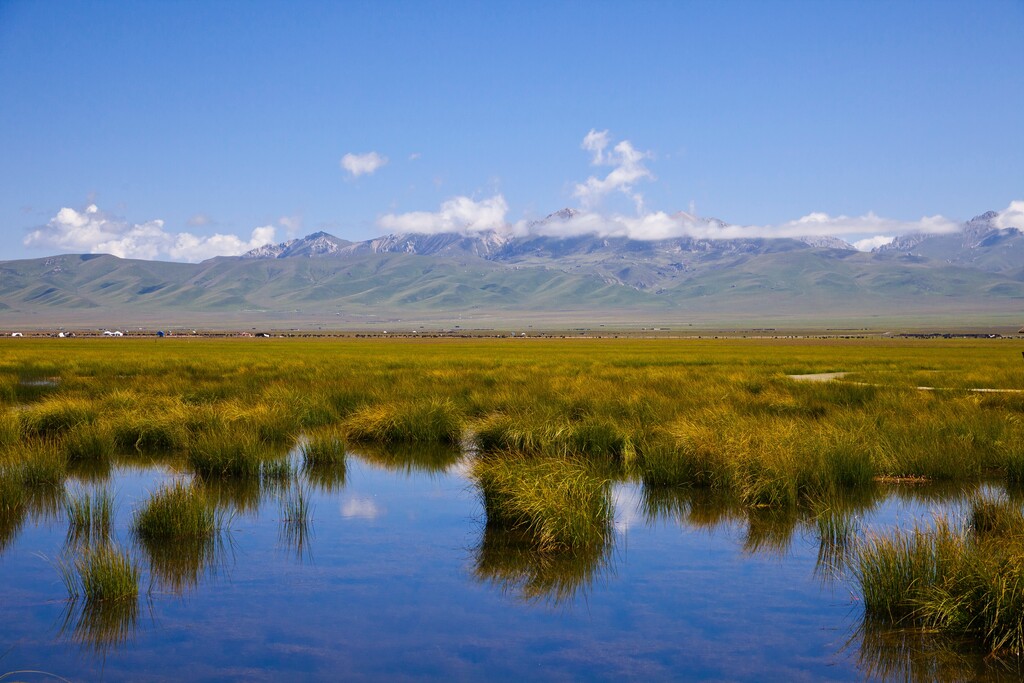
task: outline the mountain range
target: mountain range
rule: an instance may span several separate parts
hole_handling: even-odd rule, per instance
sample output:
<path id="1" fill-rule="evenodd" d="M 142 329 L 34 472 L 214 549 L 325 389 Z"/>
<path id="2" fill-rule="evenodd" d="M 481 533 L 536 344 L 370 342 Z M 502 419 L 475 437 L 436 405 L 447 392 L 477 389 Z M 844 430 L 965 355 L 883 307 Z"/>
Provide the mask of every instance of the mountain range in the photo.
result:
<path id="1" fill-rule="evenodd" d="M 1024 236 L 1018 228 L 998 228 L 992 211 L 964 223 L 958 233 L 941 235 L 905 235 L 871 252 L 860 252 L 836 237 L 705 239 L 685 237 L 651 241 L 589 235 L 566 237 L 545 234 L 545 224 L 571 219 L 575 212 L 567 208 L 529 226 L 525 234 L 491 231 L 469 234 L 395 234 L 353 243 L 323 232 L 255 249 L 240 256 L 215 258 L 196 264 L 121 259 L 110 255 L 83 254 L 0 262 L 0 325 L 112 320 L 134 323 L 205 321 L 224 323 L 367 324 L 415 318 L 442 320 L 495 319 L 578 321 L 599 319 L 611 322 L 743 320 L 767 324 L 775 320 L 861 320 L 872 317 L 985 318 L 1012 320 L 1024 311 Z"/>

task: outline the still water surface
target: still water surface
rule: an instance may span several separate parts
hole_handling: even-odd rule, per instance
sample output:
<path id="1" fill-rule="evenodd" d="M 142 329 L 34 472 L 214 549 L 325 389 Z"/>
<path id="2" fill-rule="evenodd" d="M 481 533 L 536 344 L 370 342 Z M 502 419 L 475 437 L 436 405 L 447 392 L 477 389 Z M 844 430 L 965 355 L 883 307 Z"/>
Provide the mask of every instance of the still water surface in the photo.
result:
<path id="1" fill-rule="evenodd" d="M 349 454 L 345 472 L 304 478 L 312 509 L 308 527 L 286 523 L 280 502 L 287 492 L 224 490 L 219 494 L 234 510 L 227 532 L 215 547 L 153 559 L 130 539 L 131 514 L 163 481 L 176 476 L 168 467 L 117 467 L 98 483 L 69 481 L 70 493 L 102 486 L 116 494 L 118 542 L 140 559 L 144 572 L 138 610 L 110 624 L 98 624 L 70 605 L 54 564 L 64 548 L 67 525 L 62 513 L 39 511 L 0 547 L 0 672 L 44 671 L 72 680 L 582 680 L 863 680 L 867 678 L 1013 678 L 961 649 L 905 656 L 896 640 L 858 632 L 861 614 L 853 583 L 821 566 L 816 528 L 805 519 L 751 515 L 683 494 L 655 497 L 633 483 L 615 484 L 615 533 L 606 547 L 580 557 L 554 559 L 509 550 L 504 539 L 485 527 L 480 500 L 460 461 Z M 857 513 L 864 529 L 884 529 L 928 519 L 933 512 L 956 506 L 943 496 L 896 489 L 863 504 Z M 53 680 L 41 674 L 20 673 L 4 680 Z"/>

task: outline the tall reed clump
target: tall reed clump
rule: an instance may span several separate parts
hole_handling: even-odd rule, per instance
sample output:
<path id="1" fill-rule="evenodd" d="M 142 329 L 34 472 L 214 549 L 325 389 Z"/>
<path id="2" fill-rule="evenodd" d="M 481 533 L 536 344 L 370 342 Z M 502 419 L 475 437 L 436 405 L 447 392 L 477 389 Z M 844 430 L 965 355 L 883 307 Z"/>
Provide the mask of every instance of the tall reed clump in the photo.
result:
<path id="1" fill-rule="evenodd" d="M 458 444 L 461 439 L 464 423 L 464 416 L 453 401 L 445 399 L 434 398 L 425 400 L 405 400 L 366 406 L 356 409 L 342 423 L 341 427 L 347 439 L 353 442 L 400 443 L 435 443 Z"/>
<path id="2" fill-rule="evenodd" d="M 133 529 L 136 537 L 149 559 L 151 575 L 154 581 L 178 594 L 198 584 L 200 577 L 217 565 L 223 546 L 220 533 L 223 527 L 222 517 L 215 509 L 204 490 L 176 481 L 153 494 L 145 506 L 136 513 Z"/>
<path id="3" fill-rule="evenodd" d="M 21 430 L 19 416 L 15 411 L 8 409 L 0 408 L 0 450 L 19 443 Z"/>
<path id="4" fill-rule="evenodd" d="M 854 562 L 854 573 L 863 593 L 866 618 L 884 621 L 900 626 L 916 626 L 954 635 L 975 638 L 993 652 L 1010 652 L 1018 655 L 1024 652 L 1024 516 L 1016 505 L 1008 501 L 976 498 L 971 501 L 966 527 L 956 531 L 946 518 L 937 519 L 934 529 L 898 532 L 888 537 L 874 537 L 858 549 Z"/>
<path id="5" fill-rule="evenodd" d="M 151 496 L 145 505 L 136 513 L 134 521 L 134 530 L 139 537 L 145 541 L 156 541 L 189 538 L 208 538 L 217 533 L 221 526 L 221 522 L 216 513 L 201 491 L 179 480 L 162 488 Z"/>
<path id="6" fill-rule="evenodd" d="M 114 513 L 114 501 L 112 495 L 105 490 L 95 492 L 91 495 L 85 494 L 74 497 L 66 501 L 65 506 L 69 526 L 67 535 L 69 544 L 76 545 L 94 545 L 107 543 L 112 537 L 112 524 Z"/>
<path id="7" fill-rule="evenodd" d="M 127 554 L 111 544 L 100 544 L 84 547 L 74 561 L 60 565 L 59 569 L 63 581 L 71 598 L 83 597 L 87 605 L 108 602 L 138 600 L 140 570 L 137 562 Z"/>
<path id="8" fill-rule="evenodd" d="M 115 445 L 114 436 L 106 425 L 97 423 L 79 425 L 68 431 L 60 442 L 62 451 L 70 462 L 78 463 L 91 462 L 103 462 L 115 454 Z"/>
<path id="9" fill-rule="evenodd" d="M 108 428 L 115 446 L 123 451 L 132 450 L 144 452 L 169 452 L 184 449 L 188 444 L 188 431 L 186 426 L 185 411 L 171 409 L 165 406 L 163 410 L 138 411 L 133 410 L 119 414 L 112 419 Z"/>
<path id="10" fill-rule="evenodd" d="M 187 459 L 190 466 L 200 477 L 238 477 L 259 478 L 264 448 L 257 436 L 251 432 L 234 429 L 216 433 L 205 434 L 194 440 L 189 447 Z"/>
<path id="11" fill-rule="evenodd" d="M 605 542 L 610 531 L 613 512 L 609 480 L 596 475 L 584 462 L 569 458 L 529 458 L 513 455 L 498 457 L 481 457 L 474 462 L 472 472 L 480 488 L 488 525 L 523 532 L 538 551 L 554 551 L 598 545 Z"/>
<path id="12" fill-rule="evenodd" d="M 619 463 L 631 462 L 637 453 L 632 432 L 612 419 L 585 415 L 573 420 L 564 415 L 550 414 L 530 414 L 520 411 L 508 411 L 490 414 L 475 427 L 475 440 L 479 449 L 486 452 L 513 451 L 526 454 L 557 453 L 586 458 L 606 458 Z"/>
<path id="13" fill-rule="evenodd" d="M 339 433 L 331 431 L 320 431 L 310 435 L 300 448 L 304 467 L 312 467 L 334 465 L 345 462 L 346 450 L 344 441 Z"/>
<path id="14" fill-rule="evenodd" d="M 67 473 L 67 457 L 54 442 L 34 442 L 20 449 L 18 467 L 22 485 L 28 489 L 62 489 Z"/>
<path id="15" fill-rule="evenodd" d="M 22 485 L 20 470 L 14 466 L 0 462 L 0 552 L 13 541 L 24 524 L 26 512 L 26 493 Z"/>
<path id="16" fill-rule="evenodd" d="M 327 491 L 337 489 L 344 485 L 347 471 L 345 443 L 338 432 L 321 430 L 310 435 L 301 447 L 302 459 L 302 467 L 308 481 Z"/>

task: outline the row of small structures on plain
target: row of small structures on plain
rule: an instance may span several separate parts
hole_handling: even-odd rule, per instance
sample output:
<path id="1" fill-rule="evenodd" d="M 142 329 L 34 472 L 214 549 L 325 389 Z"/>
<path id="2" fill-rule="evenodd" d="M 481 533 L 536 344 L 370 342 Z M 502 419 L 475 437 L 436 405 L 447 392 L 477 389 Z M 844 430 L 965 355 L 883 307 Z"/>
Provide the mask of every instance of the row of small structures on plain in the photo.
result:
<path id="1" fill-rule="evenodd" d="M 77 336 L 96 337 L 162 337 L 179 336 L 271 338 L 302 337 L 353 337 L 357 338 L 376 337 L 467 337 L 524 338 L 530 336 L 544 338 L 590 337 L 608 337 L 619 338 L 620 334 L 610 331 L 603 330 L 594 335 L 587 333 L 595 330 L 573 330 L 578 334 L 550 331 L 534 331 L 530 333 L 502 332 L 494 330 L 442 330 L 435 332 L 413 330 L 409 332 L 367 332 L 336 331 L 332 332 L 291 330 L 285 333 L 255 332 L 219 332 L 190 330 L 174 333 L 161 330 L 154 332 L 141 330 L 134 332 L 104 329 L 92 331 L 25 332 L 15 331 L 8 336 L 16 338 L 30 337 L 73 338 Z M 1007 336 L 998 333 L 976 332 L 923 332 L 848 334 L 759 334 L 749 335 L 743 330 L 717 335 L 697 335 L 695 338 L 771 338 L 778 339 L 819 338 L 861 339 L 872 337 L 931 339 L 937 338 L 954 339 L 1013 339 L 1013 335 Z M 643 337 L 645 333 L 623 332 L 626 336 Z M 1016 335 L 1024 335 L 1024 328 L 1020 328 Z M 686 334 L 686 338 L 694 338 L 692 334 Z"/>

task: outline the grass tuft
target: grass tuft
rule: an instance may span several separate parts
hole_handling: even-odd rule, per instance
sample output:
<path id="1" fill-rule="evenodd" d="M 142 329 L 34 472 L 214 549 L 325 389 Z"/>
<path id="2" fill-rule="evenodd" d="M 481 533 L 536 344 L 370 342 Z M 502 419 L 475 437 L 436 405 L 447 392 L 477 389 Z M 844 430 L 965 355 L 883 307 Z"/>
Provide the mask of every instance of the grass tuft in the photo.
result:
<path id="1" fill-rule="evenodd" d="M 351 413 L 341 425 L 347 439 L 352 442 L 401 443 L 427 443 L 458 444 L 461 439 L 464 422 L 464 417 L 453 402 L 445 399 L 431 399 L 418 401 L 405 401 L 361 407 Z"/>
<path id="2" fill-rule="evenodd" d="M 592 473 L 591 469 L 579 460 L 556 458 L 531 459 L 519 456 L 508 456 L 499 458 L 480 458 L 473 463 L 473 475 L 481 489 L 488 524 L 527 534 L 536 549 L 543 551 L 561 550 L 599 545 L 605 542 L 610 531 L 612 516 L 612 505 L 609 481 Z"/>
<path id="3" fill-rule="evenodd" d="M 138 536 L 145 540 L 158 540 L 211 537 L 220 529 L 221 524 L 214 510 L 201 491 L 179 480 L 161 489 L 152 495 L 144 506 L 136 514 L 134 521 L 134 529 Z"/>

